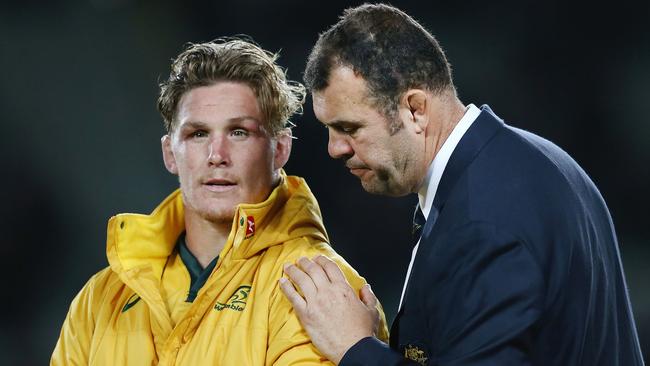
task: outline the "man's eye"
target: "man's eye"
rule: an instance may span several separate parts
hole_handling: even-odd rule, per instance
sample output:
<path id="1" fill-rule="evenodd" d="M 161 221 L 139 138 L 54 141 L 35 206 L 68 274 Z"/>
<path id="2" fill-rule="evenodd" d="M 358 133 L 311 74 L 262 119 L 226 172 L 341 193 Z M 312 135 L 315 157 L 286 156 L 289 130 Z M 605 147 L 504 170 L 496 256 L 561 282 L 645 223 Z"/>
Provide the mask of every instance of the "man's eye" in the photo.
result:
<path id="1" fill-rule="evenodd" d="M 350 135 L 354 134 L 358 129 L 359 128 L 355 126 L 341 125 L 342 126 L 337 126 L 336 129 L 340 132 L 345 134 Z"/>
<path id="2" fill-rule="evenodd" d="M 189 136 L 193 138 L 197 138 L 206 137 L 207 135 L 208 134 L 204 131 L 202 130 L 199 130 L 191 132 Z"/>
<path id="3" fill-rule="evenodd" d="M 231 134 L 232 136 L 237 137 L 245 137 L 249 135 L 247 130 L 241 129 L 236 129 L 231 132 Z"/>

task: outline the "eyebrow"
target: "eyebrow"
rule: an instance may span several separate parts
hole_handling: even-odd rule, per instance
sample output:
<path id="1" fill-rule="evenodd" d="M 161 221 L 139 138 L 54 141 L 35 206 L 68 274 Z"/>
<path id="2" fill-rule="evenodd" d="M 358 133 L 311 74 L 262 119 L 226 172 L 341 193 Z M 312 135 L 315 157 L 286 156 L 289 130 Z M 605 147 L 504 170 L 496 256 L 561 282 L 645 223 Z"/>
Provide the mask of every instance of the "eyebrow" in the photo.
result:
<path id="1" fill-rule="evenodd" d="M 181 129 L 186 128 L 201 129 L 205 129 L 209 128 L 209 124 L 205 122 L 201 121 L 189 121 L 182 124 Z M 229 125 L 240 123 L 247 120 L 251 120 L 262 124 L 257 118 L 247 115 L 243 115 L 245 116 L 241 116 L 230 118 L 226 121 Z"/>
<path id="2" fill-rule="evenodd" d="M 340 120 L 330 121 L 332 122 L 323 123 L 327 126 L 337 127 L 354 125 L 355 126 L 363 125 L 364 124 L 360 121 L 354 121 Z"/>

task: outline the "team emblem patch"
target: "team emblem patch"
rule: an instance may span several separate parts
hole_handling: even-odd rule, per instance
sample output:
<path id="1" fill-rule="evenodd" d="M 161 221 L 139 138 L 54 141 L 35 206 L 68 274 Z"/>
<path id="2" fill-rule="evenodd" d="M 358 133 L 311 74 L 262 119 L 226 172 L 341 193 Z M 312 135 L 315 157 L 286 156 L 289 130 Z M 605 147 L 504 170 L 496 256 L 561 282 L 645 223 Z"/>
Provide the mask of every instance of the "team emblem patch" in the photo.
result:
<path id="1" fill-rule="evenodd" d="M 404 347 L 404 355 L 405 357 L 422 365 L 426 365 L 428 358 L 427 353 L 421 348 L 415 345 L 409 344 Z"/>
<path id="2" fill-rule="evenodd" d="M 248 297 L 251 290 L 251 285 L 242 285 L 237 289 L 225 303 L 217 302 L 214 308 L 215 310 L 220 311 L 225 309 L 229 309 L 241 312 L 245 309 Z"/>
<path id="3" fill-rule="evenodd" d="M 245 238 L 249 238 L 253 236 L 255 232 L 255 224 L 254 217 L 252 216 L 247 216 L 246 223 L 246 233 Z"/>

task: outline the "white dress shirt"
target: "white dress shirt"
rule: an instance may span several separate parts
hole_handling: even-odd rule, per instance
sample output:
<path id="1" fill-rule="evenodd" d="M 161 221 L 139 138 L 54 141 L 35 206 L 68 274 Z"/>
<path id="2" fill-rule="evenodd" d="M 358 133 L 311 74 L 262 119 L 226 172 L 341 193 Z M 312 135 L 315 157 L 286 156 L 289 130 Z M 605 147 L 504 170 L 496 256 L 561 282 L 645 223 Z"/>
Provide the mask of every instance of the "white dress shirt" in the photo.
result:
<path id="1" fill-rule="evenodd" d="M 467 108 L 465 113 L 461 119 L 457 124 L 434 158 L 427 172 L 427 174 L 418 192 L 419 205 L 425 218 L 428 218 L 442 175 L 452 153 L 461 139 L 479 115 L 481 111 L 474 104 L 470 104 Z M 398 310 L 401 309 L 402 303 L 412 268 L 418 249 L 420 241 L 419 239 L 412 252 L 411 260 L 409 265 L 404 283 Z"/>

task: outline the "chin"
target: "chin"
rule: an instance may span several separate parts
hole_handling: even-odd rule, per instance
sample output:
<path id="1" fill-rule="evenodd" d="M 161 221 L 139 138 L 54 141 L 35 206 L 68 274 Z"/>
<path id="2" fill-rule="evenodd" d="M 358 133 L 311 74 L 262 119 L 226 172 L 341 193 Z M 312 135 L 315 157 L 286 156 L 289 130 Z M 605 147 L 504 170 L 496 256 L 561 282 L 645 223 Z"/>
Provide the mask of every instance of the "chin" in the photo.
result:
<path id="1" fill-rule="evenodd" d="M 212 206 L 208 205 L 203 205 L 203 207 L 199 207 L 196 211 L 200 217 L 207 221 L 217 224 L 231 223 L 234 217 L 235 213 L 235 206 L 225 207 L 222 205 L 216 205 Z"/>
<path id="2" fill-rule="evenodd" d="M 361 184 L 364 190 L 369 193 L 371 194 L 382 195 L 387 195 L 386 187 L 382 185 L 375 182 L 363 182 L 362 180 Z"/>
<path id="3" fill-rule="evenodd" d="M 371 194 L 393 197 L 401 197 L 406 195 L 410 193 L 410 190 L 395 184 L 391 184 L 391 182 L 387 181 L 379 181 L 375 179 L 371 181 L 366 182 L 362 181 L 362 186 L 365 191 Z"/>
<path id="4" fill-rule="evenodd" d="M 222 224 L 226 223 L 230 224 L 234 217 L 234 209 L 229 212 L 216 212 L 212 211 L 204 212 L 201 216 L 206 220 L 215 224 Z"/>

